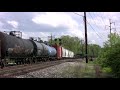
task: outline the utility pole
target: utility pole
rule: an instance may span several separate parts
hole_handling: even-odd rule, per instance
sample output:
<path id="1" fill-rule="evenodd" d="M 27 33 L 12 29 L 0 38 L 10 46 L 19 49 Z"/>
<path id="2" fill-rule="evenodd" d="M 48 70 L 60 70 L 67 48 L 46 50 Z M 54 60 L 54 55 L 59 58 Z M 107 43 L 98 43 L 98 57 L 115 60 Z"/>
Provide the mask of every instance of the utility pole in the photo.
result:
<path id="1" fill-rule="evenodd" d="M 52 32 L 50 36 L 48 36 L 49 42 L 52 46 L 53 43 L 53 39 L 55 38 L 55 35 L 52 35 Z"/>
<path id="2" fill-rule="evenodd" d="M 88 59 L 87 50 L 87 29 L 86 16 L 86 12 L 84 12 L 84 17 L 85 29 L 85 51 L 86 63 L 88 63 Z"/>
<path id="3" fill-rule="evenodd" d="M 109 28 L 110 26 L 110 36 L 111 34 L 111 25 L 112 23 L 110 18 L 109 20 L 110 24 Z"/>
<path id="4" fill-rule="evenodd" d="M 110 24 L 109 28 L 110 26 L 110 36 L 111 34 L 111 30 L 114 29 L 115 29 L 115 33 L 116 32 L 116 28 L 112 28 L 111 25 L 112 24 L 114 23 L 115 26 L 115 22 L 111 22 L 111 19 L 109 19 Z"/>
<path id="5" fill-rule="evenodd" d="M 111 44 L 111 25 L 112 23 L 110 18 L 109 20 L 110 24 L 109 28 L 110 26 L 110 46 Z"/>
<path id="6" fill-rule="evenodd" d="M 51 34 L 51 46 L 52 44 L 52 32 Z"/>
<path id="7" fill-rule="evenodd" d="M 114 29 L 115 29 L 115 33 L 116 32 L 116 28 L 112 28 L 111 24 L 112 25 L 114 23 L 115 26 L 115 22 L 112 22 L 111 23 L 111 19 L 109 19 L 110 27 L 109 25 L 110 29 L 110 45 L 111 43 L 111 30 Z M 107 26 L 108 26 L 108 25 L 107 24 Z"/>
<path id="8" fill-rule="evenodd" d="M 110 26 L 106 25 L 106 26 L 110 27 L 110 36 L 111 34 L 111 30 L 114 29 L 115 29 L 116 32 L 116 28 L 112 28 L 111 24 L 112 25 L 114 23 L 115 26 L 115 22 L 112 22 L 111 23 L 111 19 L 109 19 Z M 105 28 L 106 28 L 106 27 L 105 26 Z"/>
<path id="9" fill-rule="evenodd" d="M 81 41 L 81 45 L 82 57 L 83 55 L 83 40 L 79 40 Z"/>

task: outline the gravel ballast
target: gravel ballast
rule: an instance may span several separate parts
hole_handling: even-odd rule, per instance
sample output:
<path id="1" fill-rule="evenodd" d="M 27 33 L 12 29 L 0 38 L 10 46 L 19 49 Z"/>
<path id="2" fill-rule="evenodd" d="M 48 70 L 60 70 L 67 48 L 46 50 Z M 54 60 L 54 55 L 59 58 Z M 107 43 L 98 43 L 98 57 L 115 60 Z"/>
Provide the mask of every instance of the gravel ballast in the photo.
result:
<path id="1" fill-rule="evenodd" d="M 16 76 L 14 77 L 17 78 L 73 78 L 71 77 L 73 76 L 68 74 L 67 76 L 63 75 L 63 73 L 65 70 L 66 72 L 68 68 L 69 70 L 69 67 L 73 66 L 72 67 L 76 66 L 80 65 L 78 66 L 84 66 L 79 62 L 67 62 L 57 65 L 53 66 L 43 69 L 42 69 L 38 71 L 31 72 L 24 75 Z"/>

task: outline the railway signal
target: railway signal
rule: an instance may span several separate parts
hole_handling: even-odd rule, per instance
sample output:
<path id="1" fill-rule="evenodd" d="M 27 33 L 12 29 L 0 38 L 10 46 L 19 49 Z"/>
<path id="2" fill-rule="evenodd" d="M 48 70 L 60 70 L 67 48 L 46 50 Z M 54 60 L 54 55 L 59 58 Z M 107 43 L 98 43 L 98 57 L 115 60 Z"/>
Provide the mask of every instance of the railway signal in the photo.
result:
<path id="1" fill-rule="evenodd" d="M 59 38 L 59 45 L 63 44 L 62 43 L 62 39 Z"/>
<path id="2" fill-rule="evenodd" d="M 55 40 L 54 38 L 55 44 L 57 44 L 61 45 L 62 43 L 62 39 L 58 38 L 56 38 Z"/>

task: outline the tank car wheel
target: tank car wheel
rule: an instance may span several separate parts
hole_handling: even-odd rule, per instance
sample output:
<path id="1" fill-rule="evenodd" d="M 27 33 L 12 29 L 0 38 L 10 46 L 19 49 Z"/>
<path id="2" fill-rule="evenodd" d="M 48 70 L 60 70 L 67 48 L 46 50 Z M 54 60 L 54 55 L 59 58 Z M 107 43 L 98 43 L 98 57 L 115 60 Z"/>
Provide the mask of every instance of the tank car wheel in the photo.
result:
<path id="1" fill-rule="evenodd" d="M 32 60 L 30 58 L 28 61 L 28 64 L 32 64 Z"/>
<path id="2" fill-rule="evenodd" d="M 23 64 L 25 64 L 24 58 L 21 62 Z"/>
<path id="3" fill-rule="evenodd" d="M 35 59 L 35 63 L 37 63 L 37 59 Z"/>
<path id="4" fill-rule="evenodd" d="M 33 63 L 36 63 L 36 60 L 34 58 Z"/>
<path id="5" fill-rule="evenodd" d="M 18 65 L 17 61 L 15 61 L 16 65 Z"/>
<path id="6" fill-rule="evenodd" d="M 3 61 L 0 62 L 1 68 L 2 70 L 4 67 L 5 66 Z"/>
<path id="7" fill-rule="evenodd" d="M 24 61 L 22 61 L 22 64 L 24 64 Z"/>
<path id="8" fill-rule="evenodd" d="M 46 62 L 46 59 L 44 57 L 43 62 Z"/>
<path id="9" fill-rule="evenodd" d="M 33 62 L 32 58 L 30 61 L 30 64 L 34 63 Z"/>
<path id="10" fill-rule="evenodd" d="M 27 60 L 27 63 L 30 64 L 30 60 Z"/>
<path id="11" fill-rule="evenodd" d="M 21 65 L 21 61 L 17 62 L 20 64 L 18 65 Z"/>

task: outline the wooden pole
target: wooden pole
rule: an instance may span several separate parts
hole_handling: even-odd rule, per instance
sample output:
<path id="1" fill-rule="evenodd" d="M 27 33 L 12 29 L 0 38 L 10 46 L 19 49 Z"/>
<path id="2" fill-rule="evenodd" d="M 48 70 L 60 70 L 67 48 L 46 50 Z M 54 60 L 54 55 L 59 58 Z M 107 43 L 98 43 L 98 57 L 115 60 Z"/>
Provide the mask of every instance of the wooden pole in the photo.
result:
<path id="1" fill-rule="evenodd" d="M 86 56 L 85 54 L 86 59 L 86 63 L 88 63 L 88 59 L 87 50 L 87 29 L 86 16 L 86 12 L 84 12 L 84 17 L 85 29 L 85 52 Z"/>

